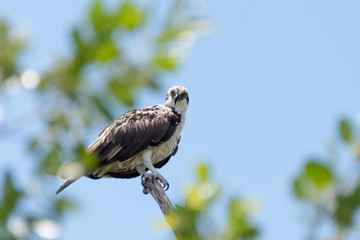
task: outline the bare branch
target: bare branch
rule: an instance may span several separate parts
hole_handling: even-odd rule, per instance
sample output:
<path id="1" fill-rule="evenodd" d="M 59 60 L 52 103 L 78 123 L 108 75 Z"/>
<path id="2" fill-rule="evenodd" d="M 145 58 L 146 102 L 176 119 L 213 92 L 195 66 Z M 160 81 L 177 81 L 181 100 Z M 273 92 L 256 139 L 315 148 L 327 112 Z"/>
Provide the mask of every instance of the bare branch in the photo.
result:
<path id="1" fill-rule="evenodd" d="M 159 206 L 164 216 L 166 221 L 168 224 L 172 229 L 177 239 L 182 239 L 177 227 L 175 226 L 175 222 L 173 221 L 171 217 L 174 212 L 175 208 L 169 199 L 164 190 L 160 184 L 156 179 L 152 178 L 148 178 L 144 180 L 144 186 L 146 186 L 148 191 L 152 196 L 155 200 Z"/>
<path id="2" fill-rule="evenodd" d="M 173 204 L 171 202 L 165 193 L 165 191 L 157 180 L 153 178 L 147 178 L 145 181 L 145 183 L 149 192 L 153 197 L 159 206 L 164 215 L 167 214 L 171 213 L 171 212 L 174 208 Z"/>

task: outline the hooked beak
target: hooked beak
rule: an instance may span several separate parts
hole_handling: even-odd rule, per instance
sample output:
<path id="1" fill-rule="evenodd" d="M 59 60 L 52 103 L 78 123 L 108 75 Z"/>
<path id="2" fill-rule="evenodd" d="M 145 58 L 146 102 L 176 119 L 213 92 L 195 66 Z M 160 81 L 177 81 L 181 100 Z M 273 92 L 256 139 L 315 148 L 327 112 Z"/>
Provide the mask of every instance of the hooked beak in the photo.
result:
<path id="1" fill-rule="evenodd" d="M 180 100 L 181 100 L 181 96 L 178 94 L 177 93 L 174 97 L 175 103 L 175 105 L 177 101 Z"/>

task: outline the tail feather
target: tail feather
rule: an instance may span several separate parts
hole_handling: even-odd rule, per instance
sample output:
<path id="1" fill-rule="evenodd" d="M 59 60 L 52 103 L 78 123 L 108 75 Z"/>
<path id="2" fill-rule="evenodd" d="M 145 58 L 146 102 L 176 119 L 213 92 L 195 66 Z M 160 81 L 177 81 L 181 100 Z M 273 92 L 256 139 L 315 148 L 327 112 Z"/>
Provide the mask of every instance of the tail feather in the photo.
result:
<path id="1" fill-rule="evenodd" d="M 77 158 L 73 160 L 67 163 L 66 163 L 59 168 L 56 173 L 60 178 L 68 180 L 57 190 L 56 194 L 58 194 L 62 191 L 67 187 L 77 180 L 81 177 L 85 175 L 85 170 L 84 168 L 78 160 Z"/>
<path id="2" fill-rule="evenodd" d="M 81 177 L 77 177 L 77 178 L 67 180 L 56 192 L 56 194 L 58 194 L 62 191 L 67 187 L 80 178 Z"/>

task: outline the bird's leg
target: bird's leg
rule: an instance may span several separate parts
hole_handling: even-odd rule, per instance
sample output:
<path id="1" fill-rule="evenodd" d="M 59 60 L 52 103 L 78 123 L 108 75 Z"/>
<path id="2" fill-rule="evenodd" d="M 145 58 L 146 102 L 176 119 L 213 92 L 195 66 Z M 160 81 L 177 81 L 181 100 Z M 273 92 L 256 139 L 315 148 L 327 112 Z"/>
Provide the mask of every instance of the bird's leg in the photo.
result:
<path id="1" fill-rule="evenodd" d="M 154 178 L 159 180 L 162 184 L 165 191 L 169 189 L 169 184 L 167 180 L 159 173 L 158 172 L 153 165 L 151 161 L 152 150 L 151 152 L 151 150 L 146 152 L 143 155 L 143 165 L 152 172 L 151 176 L 155 177 Z M 146 178 L 150 177 L 148 176 L 146 176 L 142 175 Z"/>

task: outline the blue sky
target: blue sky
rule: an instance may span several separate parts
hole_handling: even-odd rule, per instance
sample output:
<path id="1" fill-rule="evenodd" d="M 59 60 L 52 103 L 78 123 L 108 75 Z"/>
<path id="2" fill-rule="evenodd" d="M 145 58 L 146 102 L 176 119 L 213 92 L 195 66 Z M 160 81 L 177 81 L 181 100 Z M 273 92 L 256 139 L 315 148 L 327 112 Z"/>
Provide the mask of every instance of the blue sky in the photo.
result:
<path id="1" fill-rule="evenodd" d="M 164 80 L 164 93 L 144 93 L 138 102 L 139 108 L 163 102 L 166 88 L 175 85 L 185 85 L 190 92 L 190 104 L 178 154 L 161 171 L 171 184 L 168 196 L 175 202 L 181 203 L 185 188 L 191 181 L 196 163 L 203 159 L 209 162 L 214 178 L 224 187 L 223 196 L 239 195 L 245 198 L 256 199 L 262 203 L 255 220 L 262 230 L 262 239 L 303 239 L 306 230 L 302 205 L 295 202 L 290 189 L 291 181 L 308 156 L 327 156 L 329 144 L 336 138 L 336 126 L 340 117 L 347 116 L 356 122 L 359 116 L 360 62 L 360 2 L 327 0 L 279 1 L 250 0 L 236 1 L 199 1 L 203 12 L 214 21 L 214 30 L 211 35 L 201 38 L 190 51 L 189 57 L 177 74 Z M 139 179 L 125 180 L 107 180 L 94 181 L 83 178 L 63 192 L 82 204 L 79 211 L 68 215 L 62 226 L 62 239 L 99 239 L 99 231 L 104 239 L 118 236 L 122 239 L 167 239 L 168 230 L 154 230 L 154 221 L 163 217 L 151 197 L 142 195 L 139 186 Z M 85 13 L 83 9 L 89 4 L 89 0 L 51 2 L 43 0 L 31 1 L 15 0 L 0 4 L 0 14 L 4 14 L 16 25 L 27 26 L 31 42 L 31 49 L 23 58 L 24 68 L 45 69 L 57 53 L 65 55 L 69 48 L 68 43 L 70 27 L 82 21 Z M 221 198 L 212 214 L 221 220 L 226 202 Z M 6 149 L 16 148 L 16 137 L 8 143 L 0 143 L 2 149 L 6 144 Z M 20 107 L 21 99 L 12 99 L 9 104 Z M 93 129 L 95 138 L 99 129 Z"/>

